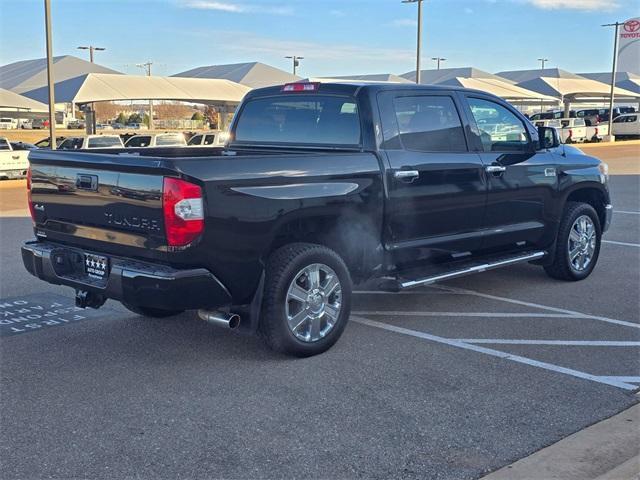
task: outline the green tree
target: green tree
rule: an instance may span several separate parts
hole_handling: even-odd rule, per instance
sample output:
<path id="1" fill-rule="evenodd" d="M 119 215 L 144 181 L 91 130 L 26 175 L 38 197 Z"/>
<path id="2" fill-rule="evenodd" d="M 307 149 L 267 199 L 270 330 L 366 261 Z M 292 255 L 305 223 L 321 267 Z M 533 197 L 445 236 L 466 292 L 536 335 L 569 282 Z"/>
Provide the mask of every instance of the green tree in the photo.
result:
<path id="1" fill-rule="evenodd" d="M 191 120 L 197 121 L 201 121 L 204 120 L 204 117 L 202 113 L 198 111 L 194 112 L 191 118 Z"/>
<path id="2" fill-rule="evenodd" d="M 149 126 L 149 115 L 145 113 L 142 121 L 148 128 Z"/>
<path id="3" fill-rule="evenodd" d="M 134 123 L 142 123 L 143 119 L 141 115 L 138 113 L 134 113 L 130 115 L 127 122 L 125 122 L 129 124 Z"/>
<path id="4" fill-rule="evenodd" d="M 122 112 L 120 112 L 117 117 L 116 119 L 116 123 L 125 124 L 127 123 L 127 116 Z"/>

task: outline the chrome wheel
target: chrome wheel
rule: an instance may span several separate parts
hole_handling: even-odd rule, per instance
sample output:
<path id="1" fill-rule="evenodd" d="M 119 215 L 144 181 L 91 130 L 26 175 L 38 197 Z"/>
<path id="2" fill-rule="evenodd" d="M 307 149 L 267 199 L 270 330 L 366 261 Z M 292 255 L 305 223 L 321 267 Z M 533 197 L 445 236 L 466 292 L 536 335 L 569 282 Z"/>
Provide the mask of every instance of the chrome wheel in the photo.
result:
<path id="1" fill-rule="evenodd" d="M 582 215 L 576 219 L 571 228 L 567 245 L 570 264 L 575 271 L 583 271 L 589 267 L 593 259 L 596 248 L 596 229 L 592 219 L 587 215 Z"/>
<path id="2" fill-rule="evenodd" d="M 309 265 L 297 273 L 289 286 L 286 297 L 286 314 L 289 328 L 296 338 L 305 342 L 315 342 L 325 337 L 334 327 L 339 317 L 342 301 L 342 288 L 337 274 L 327 265 L 317 263 Z"/>

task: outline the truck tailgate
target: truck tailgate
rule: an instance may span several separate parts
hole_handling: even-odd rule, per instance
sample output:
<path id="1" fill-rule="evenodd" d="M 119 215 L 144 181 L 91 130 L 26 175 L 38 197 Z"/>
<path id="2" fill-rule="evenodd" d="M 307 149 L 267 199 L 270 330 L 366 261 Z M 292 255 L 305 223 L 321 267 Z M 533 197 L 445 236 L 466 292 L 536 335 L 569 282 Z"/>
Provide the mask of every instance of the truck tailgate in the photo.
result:
<path id="1" fill-rule="evenodd" d="M 35 222 L 35 232 L 38 237 L 101 252 L 141 258 L 164 260 L 167 252 L 162 203 L 163 176 L 177 174 L 157 158 L 79 153 L 54 152 L 31 152 L 31 200 Z"/>

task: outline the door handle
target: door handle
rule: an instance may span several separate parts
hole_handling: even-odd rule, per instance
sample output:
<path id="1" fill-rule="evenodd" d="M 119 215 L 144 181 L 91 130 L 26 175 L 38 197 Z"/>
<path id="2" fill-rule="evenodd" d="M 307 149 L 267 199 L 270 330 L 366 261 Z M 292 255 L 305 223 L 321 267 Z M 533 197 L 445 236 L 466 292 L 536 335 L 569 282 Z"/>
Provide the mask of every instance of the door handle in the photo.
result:
<path id="1" fill-rule="evenodd" d="M 507 167 L 495 165 L 485 166 L 485 171 L 488 173 L 493 173 L 493 174 L 505 172 Z"/>
<path id="2" fill-rule="evenodd" d="M 398 170 L 394 171 L 394 173 L 395 178 L 405 182 L 411 183 L 412 182 L 419 177 L 419 171 L 415 170 Z"/>

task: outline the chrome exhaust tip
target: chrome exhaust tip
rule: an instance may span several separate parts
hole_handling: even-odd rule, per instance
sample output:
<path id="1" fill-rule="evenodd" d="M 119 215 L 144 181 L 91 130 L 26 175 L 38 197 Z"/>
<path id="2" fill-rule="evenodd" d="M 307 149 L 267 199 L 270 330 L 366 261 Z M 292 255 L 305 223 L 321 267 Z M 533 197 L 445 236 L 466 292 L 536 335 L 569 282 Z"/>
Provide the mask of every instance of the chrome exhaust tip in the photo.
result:
<path id="1" fill-rule="evenodd" d="M 218 326 L 226 328 L 233 329 L 237 328 L 240 324 L 241 319 L 239 315 L 234 313 L 229 313 L 218 311 L 198 310 L 198 314 L 199 318 L 200 318 L 208 323 Z"/>

